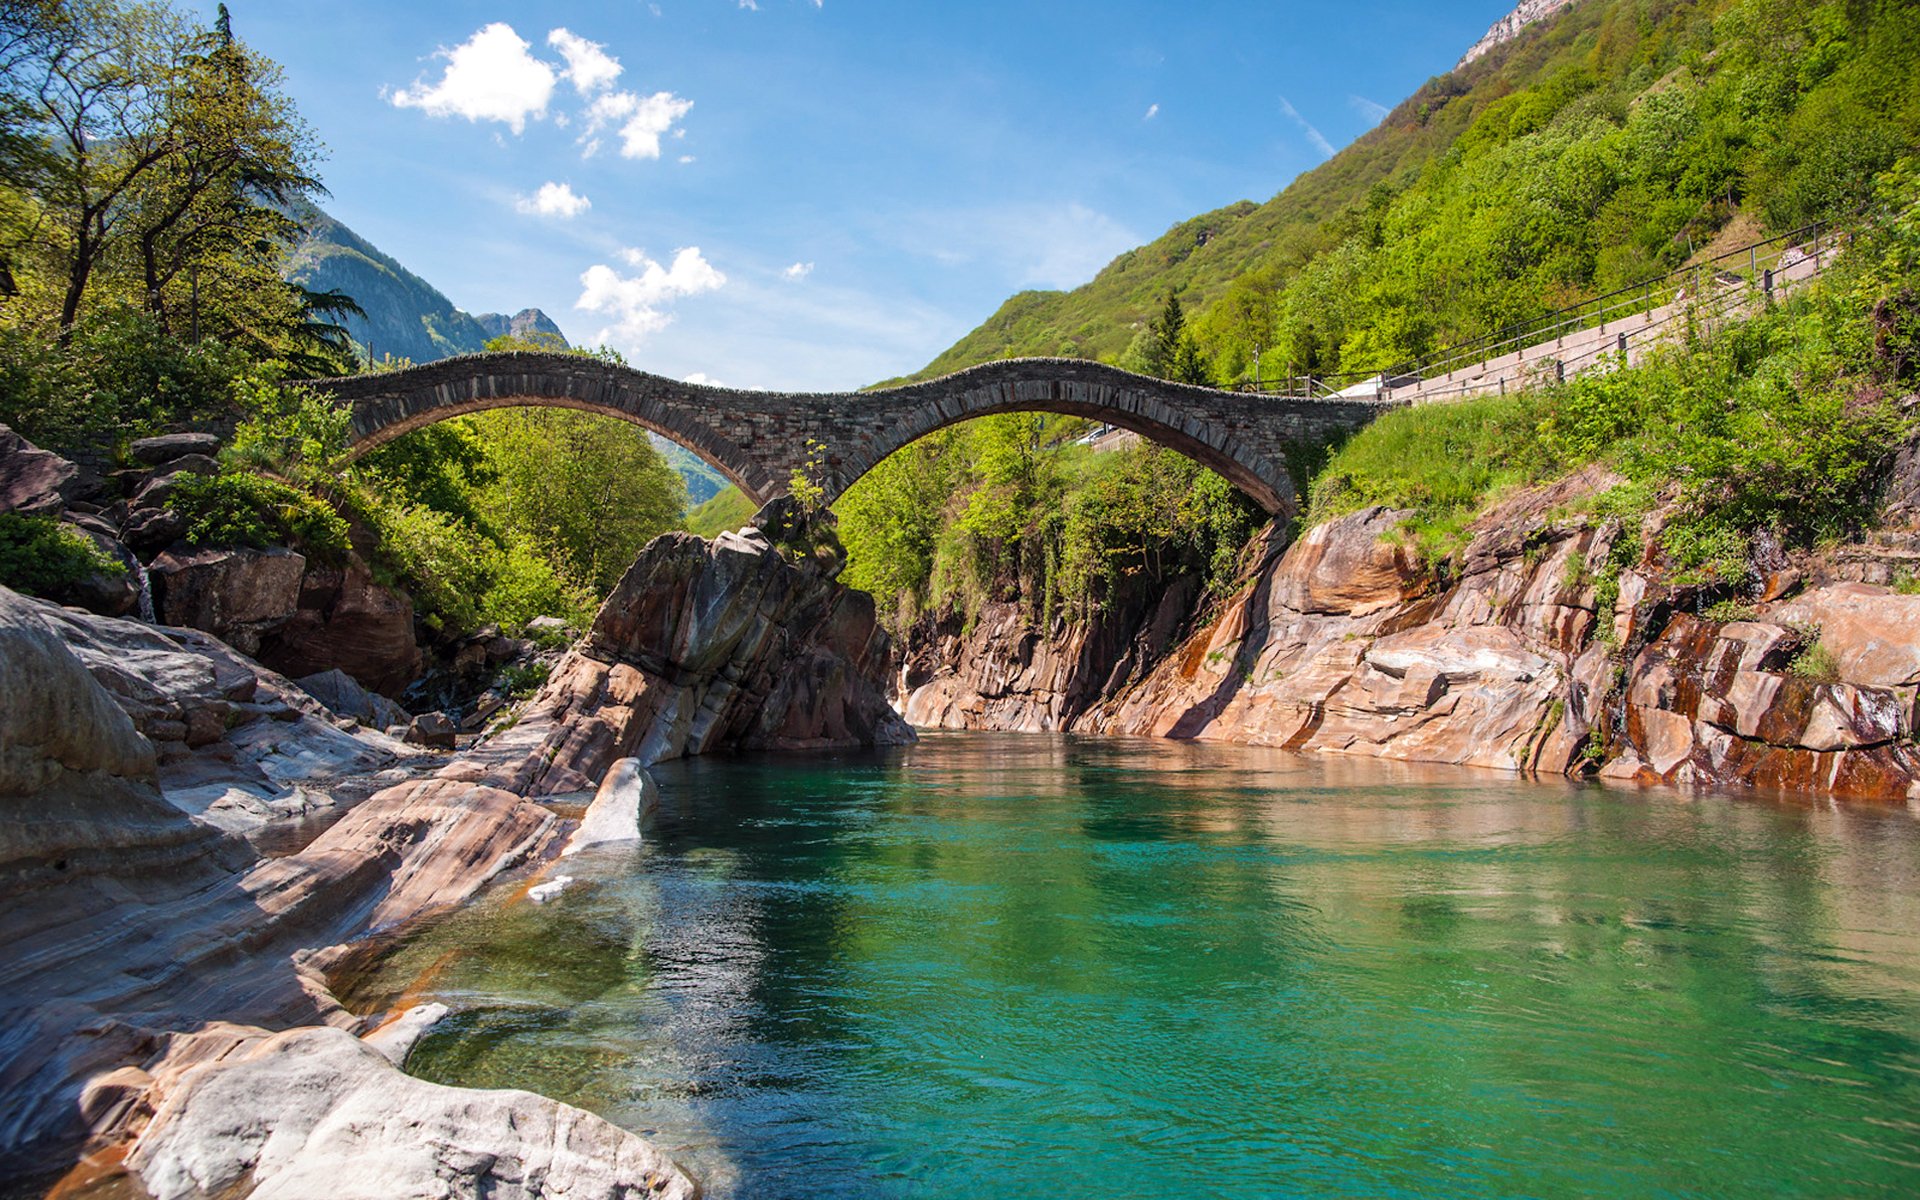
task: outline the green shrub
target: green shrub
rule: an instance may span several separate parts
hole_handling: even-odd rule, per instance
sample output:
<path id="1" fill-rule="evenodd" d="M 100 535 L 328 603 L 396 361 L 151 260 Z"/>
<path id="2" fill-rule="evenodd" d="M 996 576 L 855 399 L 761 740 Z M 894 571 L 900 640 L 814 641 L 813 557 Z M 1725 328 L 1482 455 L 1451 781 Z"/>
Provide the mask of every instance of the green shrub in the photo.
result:
<path id="1" fill-rule="evenodd" d="M 502 668 L 496 680 L 508 698 L 518 700 L 532 695 L 545 684 L 550 674 L 550 665 L 544 662 L 535 661 L 527 664 L 509 664 Z"/>
<path id="2" fill-rule="evenodd" d="M 1840 681 L 1840 672 L 1837 659 L 1833 653 L 1824 643 L 1816 642 L 1804 649 L 1789 663 L 1788 671 L 1798 677 L 1821 683 L 1834 683 Z"/>
<path id="3" fill-rule="evenodd" d="M 1724 623 L 1751 621 L 1757 616 L 1757 611 L 1753 606 L 1730 599 L 1723 599 L 1705 608 L 1701 615 L 1708 620 Z"/>
<path id="4" fill-rule="evenodd" d="M 12 513 L 0 514 L 0 584 L 20 592 L 50 599 L 61 599 L 72 586 L 95 574 L 124 575 L 126 566 L 102 550 L 82 532 L 51 517 L 30 517 Z"/>
<path id="5" fill-rule="evenodd" d="M 240 546 L 258 548 L 286 544 L 326 560 L 342 558 L 350 549 L 348 523 L 324 501 L 279 481 L 241 471 L 212 476 L 187 476 L 178 480 L 165 504 L 186 522 L 184 539 L 193 546 Z"/>
<path id="6" fill-rule="evenodd" d="M 149 315 L 131 308 L 111 308 L 81 320 L 64 346 L 57 342 L 54 330 L 30 324 L 0 324 L 0 419 L 37 444 L 60 451 L 96 447 L 150 434 L 171 422 L 199 420 L 222 415 L 233 407 L 233 382 L 244 373 L 245 354 L 217 341 L 190 342 L 166 334 Z"/>
<path id="7" fill-rule="evenodd" d="M 272 371 L 255 369 L 235 382 L 234 392 L 239 404 L 254 414 L 238 426 L 226 455 L 230 461 L 256 469 L 271 470 L 303 482 L 329 480 L 345 458 L 351 435 L 352 410 L 348 405 L 321 397 L 308 388 L 280 383 Z"/>

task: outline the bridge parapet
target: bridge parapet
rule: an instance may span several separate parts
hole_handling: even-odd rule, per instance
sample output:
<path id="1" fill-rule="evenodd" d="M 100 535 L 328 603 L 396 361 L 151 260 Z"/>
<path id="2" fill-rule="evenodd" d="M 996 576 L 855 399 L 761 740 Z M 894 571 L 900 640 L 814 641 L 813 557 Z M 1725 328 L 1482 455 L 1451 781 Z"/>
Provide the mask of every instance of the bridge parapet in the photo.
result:
<path id="1" fill-rule="evenodd" d="M 1359 428 L 1399 402 L 1364 399 L 1283 399 L 1171 383 L 1080 359 L 1018 359 L 989 363 L 933 380 L 868 393 L 775 393 L 686 383 L 578 355 L 509 352 L 461 356 L 394 372 L 318 381 L 315 388 L 353 406 L 353 448 L 360 453 L 415 429 L 466 413 L 511 406 L 565 407 L 620 417 L 652 430 L 699 454 L 759 504 L 787 489 L 792 472 L 815 456 L 808 443 L 816 443 L 829 502 L 893 451 L 955 422 L 993 413 L 1043 410 L 1100 419 L 1176 449 L 1226 477 L 1272 513 L 1292 513 L 1294 488 L 1285 466 L 1289 444 L 1320 443 Z"/>

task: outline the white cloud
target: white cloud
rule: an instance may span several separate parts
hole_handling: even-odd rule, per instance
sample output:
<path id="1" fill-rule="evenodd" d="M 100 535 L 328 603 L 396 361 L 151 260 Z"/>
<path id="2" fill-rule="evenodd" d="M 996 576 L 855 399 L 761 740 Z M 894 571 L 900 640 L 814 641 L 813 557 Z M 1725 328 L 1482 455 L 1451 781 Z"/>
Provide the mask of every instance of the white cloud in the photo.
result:
<path id="1" fill-rule="evenodd" d="M 611 317 L 615 323 L 600 332 L 598 342 L 630 345 L 666 327 L 673 318 L 664 308 L 677 299 L 719 289 L 726 283 L 726 277 L 703 258 L 697 246 L 677 249 L 669 267 L 663 267 L 638 250 L 623 249 L 620 256 L 640 273 L 627 277 L 605 264 L 595 264 L 581 275 L 582 292 L 575 307 Z"/>
<path id="2" fill-rule="evenodd" d="M 589 41 L 562 27 L 549 32 L 548 43 L 560 51 L 567 64 L 564 75 L 582 95 L 590 95 L 608 88 L 623 70 L 618 60 L 607 54 L 602 44 Z"/>
<path id="3" fill-rule="evenodd" d="M 683 377 L 683 382 L 711 387 L 723 387 L 727 386 L 721 381 L 708 375 L 701 371 L 695 371 Z"/>
<path id="4" fill-rule="evenodd" d="M 677 160 L 681 165 L 690 164 L 696 161 L 695 155 L 680 155 Z"/>
<path id="5" fill-rule="evenodd" d="M 1349 94 L 1348 99 L 1349 105 L 1371 126 L 1376 125 L 1390 114 L 1390 108 L 1357 94 Z"/>
<path id="6" fill-rule="evenodd" d="M 545 182 L 537 191 L 533 197 L 519 197 L 515 204 L 516 210 L 524 214 L 558 217 L 564 219 L 571 219 L 591 207 L 591 201 L 587 197 L 574 193 L 568 183 Z"/>
<path id="7" fill-rule="evenodd" d="M 399 108 L 417 107 L 434 116 L 463 116 L 471 121 L 492 120 L 507 124 L 517 135 L 523 131 L 527 120 L 543 117 L 557 81 L 553 67 L 528 54 L 529 46 L 507 23 L 497 22 L 485 26 L 464 43 L 441 54 L 449 61 L 440 82 L 429 86 L 422 82 L 391 93 L 388 100 Z"/>
<path id="8" fill-rule="evenodd" d="M 753 0 L 738 0 L 738 4 L 741 9 L 752 11 L 758 11 L 758 4 Z"/>
<path id="9" fill-rule="evenodd" d="M 584 157 L 592 157 L 600 147 L 600 132 L 615 127 L 621 139 L 622 157 L 658 159 L 661 153 L 660 139 L 693 107 L 693 102 L 665 91 L 643 97 L 631 92 L 617 91 L 599 95 L 589 106 L 586 113 L 587 127 L 580 139 Z"/>
<path id="10" fill-rule="evenodd" d="M 1151 103 L 1144 115 L 1143 120 L 1151 120 L 1156 117 L 1161 107 L 1156 103 Z"/>
<path id="11" fill-rule="evenodd" d="M 1324 157 L 1331 158 L 1336 150 L 1325 137 L 1295 109 L 1285 97 L 1281 96 L 1279 100 L 1282 111 L 1299 126 L 1313 145 Z"/>
<path id="12" fill-rule="evenodd" d="M 795 262 L 781 272 L 782 276 L 788 280 L 797 281 L 804 279 L 814 270 L 814 262 Z"/>

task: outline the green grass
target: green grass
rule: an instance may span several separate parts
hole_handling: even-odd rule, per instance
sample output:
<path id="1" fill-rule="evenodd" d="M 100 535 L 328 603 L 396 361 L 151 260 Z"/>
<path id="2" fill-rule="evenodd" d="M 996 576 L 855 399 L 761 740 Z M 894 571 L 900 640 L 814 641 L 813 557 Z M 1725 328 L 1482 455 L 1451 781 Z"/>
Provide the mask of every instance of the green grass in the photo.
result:
<path id="1" fill-rule="evenodd" d="M 703 537 L 711 538 L 722 532 L 735 530 L 745 525 L 758 509 L 737 487 L 730 485 L 705 502 L 687 511 L 684 522 L 686 530 Z"/>

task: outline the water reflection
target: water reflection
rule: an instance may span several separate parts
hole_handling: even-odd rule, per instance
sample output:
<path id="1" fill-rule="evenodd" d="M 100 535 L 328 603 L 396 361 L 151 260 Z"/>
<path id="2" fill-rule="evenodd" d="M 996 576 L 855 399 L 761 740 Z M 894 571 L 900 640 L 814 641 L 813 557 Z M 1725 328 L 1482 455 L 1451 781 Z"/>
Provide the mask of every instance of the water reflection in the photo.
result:
<path id="1" fill-rule="evenodd" d="M 655 1136 L 722 1196 L 1115 1194 L 1149 1185 L 1223 1195 L 1909 1195 L 1920 1184 L 1920 826 L 1905 813 L 1637 791 L 1215 746 L 952 734 L 888 755 L 685 762 L 660 772 L 663 800 L 644 848 L 582 857 L 575 889 L 541 909 L 494 898 L 410 943 L 356 997 L 368 1007 L 423 991 L 462 1012 L 421 1046 L 410 1069 L 447 1082 L 541 1089 Z"/>

